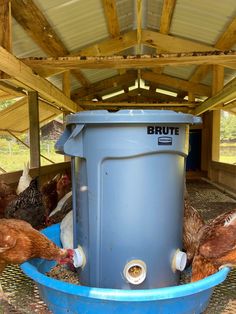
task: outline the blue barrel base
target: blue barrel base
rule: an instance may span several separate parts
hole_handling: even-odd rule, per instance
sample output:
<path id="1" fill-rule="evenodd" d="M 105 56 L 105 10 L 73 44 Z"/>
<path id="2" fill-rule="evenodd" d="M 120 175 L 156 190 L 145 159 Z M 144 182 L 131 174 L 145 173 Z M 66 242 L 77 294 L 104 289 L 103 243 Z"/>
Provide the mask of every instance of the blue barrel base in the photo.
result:
<path id="1" fill-rule="evenodd" d="M 156 313 L 167 314 L 201 314 L 206 308 L 215 286 L 223 282 L 226 278 L 231 268 L 225 267 L 215 274 L 197 282 L 178 286 L 153 289 L 137 290 L 105 289 L 80 286 L 60 281 L 46 276 L 44 273 L 50 270 L 55 264 L 55 262 L 38 259 L 33 259 L 22 264 L 21 268 L 25 274 L 34 280 L 39 289 L 40 295 L 51 311 L 55 314 L 73 313 L 84 314 L 121 314 L 152 314 Z M 57 224 L 42 230 L 44 234 L 55 243 L 60 246 L 60 226 Z"/>

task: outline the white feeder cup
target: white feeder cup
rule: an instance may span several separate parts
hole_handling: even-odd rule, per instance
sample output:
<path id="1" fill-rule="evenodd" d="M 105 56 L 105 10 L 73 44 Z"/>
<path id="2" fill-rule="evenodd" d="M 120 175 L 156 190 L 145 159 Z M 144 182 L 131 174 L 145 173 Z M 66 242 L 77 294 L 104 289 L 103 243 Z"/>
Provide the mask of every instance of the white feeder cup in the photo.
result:
<path id="1" fill-rule="evenodd" d="M 123 272 L 124 278 L 130 283 L 134 285 L 138 285 L 142 283 L 145 279 L 147 270 L 146 265 L 142 260 L 130 260 L 125 266 Z"/>
<path id="2" fill-rule="evenodd" d="M 86 257 L 83 250 L 81 246 L 78 246 L 78 248 L 74 249 L 73 264 L 75 268 L 83 267 L 81 268 L 83 269 L 86 264 Z"/>
<path id="3" fill-rule="evenodd" d="M 177 250 L 176 251 L 172 260 L 172 269 L 175 273 L 176 270 L 181 271 L 183 271 L 185 269 L 187 262 L 187 254 L 185 252 L 181 251 L 179 249 Z"/>

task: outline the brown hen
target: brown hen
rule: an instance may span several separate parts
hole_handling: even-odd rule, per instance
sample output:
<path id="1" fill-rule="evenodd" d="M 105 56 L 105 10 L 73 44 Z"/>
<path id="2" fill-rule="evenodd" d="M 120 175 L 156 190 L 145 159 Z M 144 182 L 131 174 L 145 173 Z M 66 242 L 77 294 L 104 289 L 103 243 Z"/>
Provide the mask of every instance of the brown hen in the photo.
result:
<path id="1" fill-rule="evenodd" d="M 192 282 L 202 279 L 217 272 L 221 266 L 236 266 L 236 209 L 227 213 L 222 214 L 217 217 L 208 223 L 204 228 L 200 239 L 198 248 L 192 264 Z"/>
<path id="2" fill-rule="evenodd" d="M 72 266 L 73 260 L 73 249 L 62 249 L 57 246 L 45 236 L 38 231 L 33 228 L 30 224 L 24 221 L 15 219 L 0 219 L 0 274 L 8 264 L 20 264 L 32 258 L 41 258 L 49 260 L 55 260 L 62 264 L 67 263 Z M 2 290 L 0 285 L 0 299 Z"/>
<path id="3" fill-rule="evenodd" d="M 183 233 L 183 247 L 187 255 L 187 267 L 191 264 L 198 246 L 201 235 L 205 224 L 203 219 L 198 211 L 192 206 L 191 205 L 187 197 L 184 202 L 184 212 Z"/>
<path id="4" fill-rule="evenodd" d="M 71 180 L 68 174 L 64 173 L 66 174 L 62 174 L 60 178 L 57 183 L 57 187 L 58 201 L 64 197 L 67 193 L 71 191 Z"/>
<path id="5" fill-rule="evenodd" d="M 17 198 L 16 192 L 7 184 L 2 181 L 0 181 L 0 218 L 4 218 L 5 216 L 5 210 L 9 203 L 15 199 Z"/>

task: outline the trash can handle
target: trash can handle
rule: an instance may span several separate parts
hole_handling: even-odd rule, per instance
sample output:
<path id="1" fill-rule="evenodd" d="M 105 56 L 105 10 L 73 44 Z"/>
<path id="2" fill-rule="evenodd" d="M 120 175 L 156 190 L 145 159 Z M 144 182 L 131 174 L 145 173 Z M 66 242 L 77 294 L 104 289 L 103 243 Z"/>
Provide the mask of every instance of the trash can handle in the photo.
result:
<path id="1" fill-rule="evenodd" d="M 202 118 L 198 116 L 193 116 L 193 124 L 201 124 L 202 122 Z"/>
<path id="2" fill-rule="evenodd" d="M 62 135 L 55 145 L 55 150 L 59 153 L 65 154 L 70 156 L 74 156 L 83 157 L 83 151 L 82 136 L 81 132 L 84 127 L 84 124 L 79 124 L 73 129 L 72 134 L 69 127 L 68 128 L 67 126 Z"/>

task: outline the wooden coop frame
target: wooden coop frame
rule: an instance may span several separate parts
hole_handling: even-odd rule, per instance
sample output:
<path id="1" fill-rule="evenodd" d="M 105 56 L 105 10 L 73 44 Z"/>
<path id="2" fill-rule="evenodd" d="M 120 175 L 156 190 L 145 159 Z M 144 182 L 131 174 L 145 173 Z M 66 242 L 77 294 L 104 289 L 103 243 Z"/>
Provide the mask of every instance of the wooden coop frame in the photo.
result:
<path id="1" fill-rule="evenodd" d="M 116 0 L 102 0 L 102 4 L 109 34 L 107 38 L 82 48 L 76 52 L 70 53 L 50 23 L 46 16 L 32 0 L 23 1 L 19 0 L 0 0 L 0 100 L 22 97 L 12 106 L 0 112 L 1 132 L 11 132 L 16 135 L 28 129 L 30 130 L 30 163 L 34 173 L 38 171 L 44 174 L 68 167 L 68 163 L 43 167 L 40 164 L 39 124 L 51 119 L 61 113 L 65 114 L 92 109 L 104 109 L 115 110 L 125 108 L 144 108 L 167 109 L 189 113 L 202 116 L 203 122 L 201 128 L 202 136 L 201 173 L 214 182 L 222 185 L 226 188 L 236 192 L 236 165 L 225 164 L 218 162 L 219 148 L 220 109 L 236 113 L 236 76 L 228 84 L 224 84 L 224 73 L 226 68 L 236 69 L 236 52 L 230 50 L 236 43 L 236 16 L 231 20 L 214 45 L 203 44 L 193 40 L 170 35 L 170 28 L 177 0 L 164 0 L 161 14 L 159 30 L 144 29 L 142 25 L 143 13 L 143 5 L 142 0 L 136 0 L 136 30 L 120 31 Z M 12 17 L 21 25 L 26 33 L 41 49 L 47 57 L 33 58 L 21 58 L 12 54 Z M 163 69 L 167 66 L 189 66 L 196 65 L 196 69 L 188 80 L 164 74 Z M 83 73 L 83 69 L 108 69 L 117 69 L 117 74 L 105 79 L 91 83 Z M 54 85 L 47 78 L 59 73 L 62 77 L 62 91 Z M 0 175 L 6 182 L 13 183 L 19 179 L 20 172 Z M 28 107 L 29 121 L 25 120 L 20 123 L 17 109 Z M 212 86 L 201 83 L 207 74 L 212 71 Z M 69 79 L 73 75 L 81 86 L 72 90 Z M 142 54 L 142 46 L 153 48 L 156 54 Z M 104 99 L 102 96 L 122 89 L 124 93 Z M 136 46 L 136 55 L 123 55 L 122 52 Z M 160 84 L 165 87 L 167 93 L 163 94 L 156 91 Z M 178 90 L 177 97 L 172 96 L 168 91 L 173 87 Z M 39 103 L 45 114 L 40 120 L 39 114 Z M 140 88 L 140 80 L 145 82 L 149 89 Z M 129 90 L 136 80 L 137 88 Z M 7 124 L 12 116 L 12 127 Z"/>

